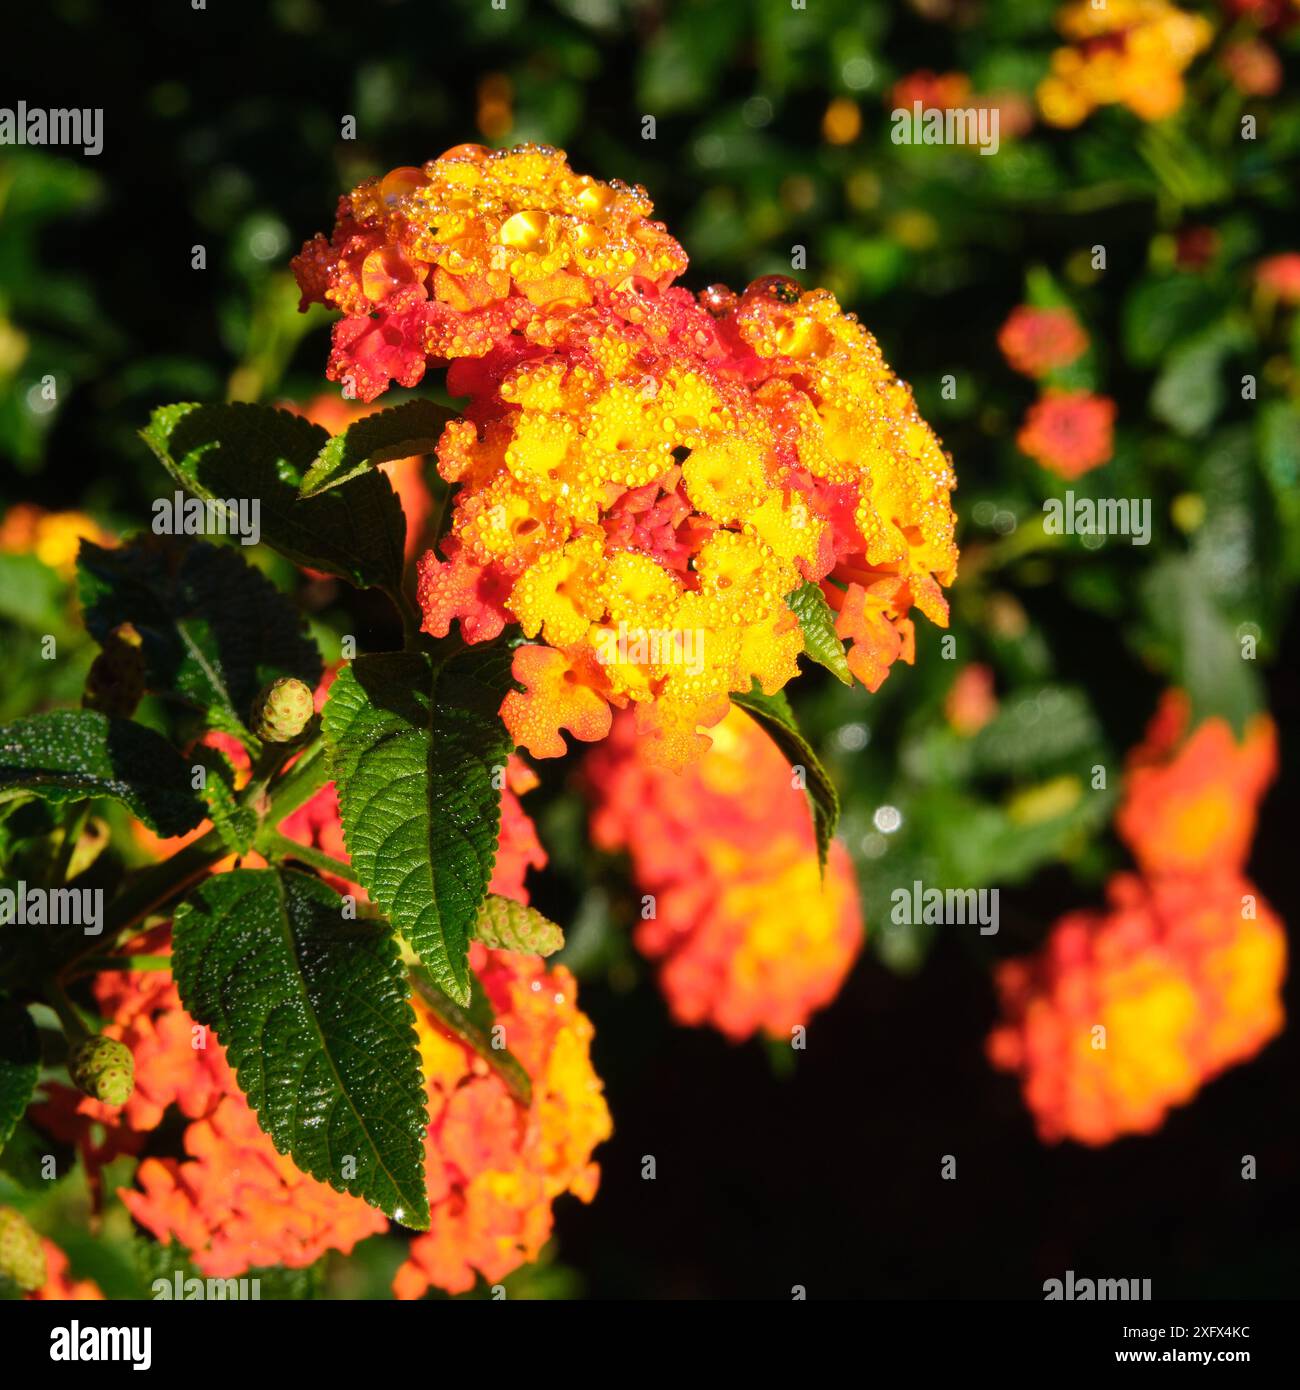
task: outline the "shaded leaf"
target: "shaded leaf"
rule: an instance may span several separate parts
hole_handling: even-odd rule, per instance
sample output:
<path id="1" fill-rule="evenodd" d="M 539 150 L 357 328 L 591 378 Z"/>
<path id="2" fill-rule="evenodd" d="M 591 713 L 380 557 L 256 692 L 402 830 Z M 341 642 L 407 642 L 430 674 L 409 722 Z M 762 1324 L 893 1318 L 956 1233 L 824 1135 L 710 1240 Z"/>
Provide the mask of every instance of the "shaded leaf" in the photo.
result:
<path id="1" fill-rule="evenodd" d="M 792 765 L 804 768 L 804 785 L 812 811 L 820 864 L 823 868 L 838 823 L 840 810 L 838 793 L 816 754 L 798 729 L 793 713 L 783 691 L 774 696 L 764 695 L 756 682 L 748 694 L 731 694 L 731 701 L 755 716 Z"/>
<path id="2" fill-rule="evenodd" d="M 204 805 L 190 786 L 190 766 L 166 740 L 148 727 L 88 710 L 64 710 L 35 715 L 0 728 L 0 793 L 17 788 L 58 803 L 104 796 L 124 802 L 150 829 L 167 838 L 190 831 L 206 817 Z"/>
<path id="3" fill-rule="evenodd" d="M 446 1028 L 469 1047 L 499 1074 L 516 1101 L 526 1107 L 531 1104 L 532 1084 L 526 1070 L 508 1049 L 493 1046 L 492 1031 L 496 1017 L 481 983 L 472 973 L 470 1003 L 460 1005 L 440 989 L 422 966 L 414 965 L 410 969 L 410 978 L 422 1001 Z"/>
<path id="4" fill-rule="evenodd" d="M 330 438 L 325 430 L 298 416 L 266 406 L 246 404 L 210 405 L 183 403 L 156 409 L 141 436 L 179 484 L 199 498 L 216 500 L 245 498 L 259 500 L 262 539 L 295 562 L 336 575 L 361 588 L 375 586 L 396 592 L 401 582 L 405 525 L 402 510 L 385 475 L 372 471 L 318 497 L 300 501 L 297 493 L 305 474 Z"/>
<path id="5" fill-rule="evenodd" d="M 39 1074 L 40 1056 L 38 1036 L 34 1022 L 26 1009 L 8 1000 L 0 1000 L 0 1150 L 4 1149 L 30 1102 Z"/>
<path id="6" fill-rule="evenodd" d="M 141 636 L 147 666 L 146 687 L 157 693 L 172 694 L 211 714 L 223 727 L 246 727 L 257 692 L 276 676 L 291 675 L 314 687 L 321 675 L 321 657 L 303 622 L 287 599 L 233 548 L 144 536 L 113 550 L 83 540 L 78 557 L 79 591 L 88 630 L 102 645 L 116 626 L 129 621 Z"/>
<path id="7" fill-rule="evenodd" d="M 239 803 L 235 787 L 236 772 L 230 760 L 218 750 L 200 744 L 194 751 L 195 760 L 203 765 L 206 771 L 205 785 L 200 793 L 214 827 L 228 849 L 233 853 L 240 855 L 248 853 L 258 830 L 258 818 L 253 808 Z"/>
<path id="8" fill-rule="evenodd" d="M 1235 631 L 1208 595 L 1206 581 L 1192 557 L 1174 556 L 1161 561 L 1143 579 L 1140 592 L 1149 629 L 1156 641 L 1156 656 L 1174 683 L 1186 690 L 1191 700 L 1193 723 L 1217 715 L 1227 719 L 1239 737 L 1250 717 L 1263 706 L 1263 692 L 1253 662 L 1244 658 L 1243 647 Z"/>
<path id="9" fill-rule="evenodd" d="M 309 499 L 337 487 L 387 461 L 431 453 L 435 450 L 445 423 L 455 417 L 451 409 L 421 397 L 365 417 L 330 439 L 307 471 L 300 488 L 300 498 Z"/>

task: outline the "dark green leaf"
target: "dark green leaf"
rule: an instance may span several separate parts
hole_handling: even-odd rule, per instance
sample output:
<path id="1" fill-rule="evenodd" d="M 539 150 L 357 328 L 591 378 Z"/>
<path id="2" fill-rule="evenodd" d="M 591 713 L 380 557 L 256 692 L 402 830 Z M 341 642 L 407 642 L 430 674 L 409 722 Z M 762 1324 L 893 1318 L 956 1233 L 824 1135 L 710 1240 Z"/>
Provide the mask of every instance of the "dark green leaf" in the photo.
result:
<path id="1" fill-rule="evenodd" d="M 803 769 L 804 785 L 812 811 L 820 864 L 824 868 L 826 857 L 838 823 L 840 810 L 837 791 L 817 756 L 798 729 L 784 691 L 772 696 L 764 695 L 756 682 L 749 694 L 731 694 L 731 700 L 755 716 L 792 765 Z"/>
<path id="2" fill-rule="evenodd" d="M 787 603 L 798 619 L 803 632 L 805 655 L 830 671 L 846 686 L 852 686 L 853 678 L 846 657 L 842 640 L 836 634 L 834 616 L 819 585 L 810 581 L 787 596 Z"/>
<path id="3" fill-rule="evenodd" d="M 428 1228 L 429 1212 L 423 1173 L 423 1140 L 427 1120 L 414 1025 L 405 979 L 391 935 L 382 923 L 343 920 L 340 897 L 316 877 L 292 870 L 240 870 L 206 879 L 177 910 L 174 923 L 175 978 L 185 1007 L 200 1023 L 213 1027 L 265 1132 L 306 1174 L 359 1197 L 415 1230 Z M 345 1176 L 351 1158 L 356 1175 Z"/>
<path id="4" fill-rule="evenodd" d="M 369 472 L 317 498 L 297 500 L 304 475 L 330 438 L 325 430 L 298 416 L 266 406 L 245 404 L 205 405 L 182 403 L 157 409 L 142 436 L 176 481 L 202 499 L 258 499 L 262 539 L 296 563 L 339 575 L 357 587 L 375 586 L 396 591 L 401 583 L 405 526 L 401 508 L 385 475 Z"/>
<path id="5" fill-rule="evenodd" d="M 0 1150 L 4 1149 L 29 1104 L 38 1078 L 40 1058 L 38 1036 L 34 1022 L 26 1009 L 8 1000 L 0 1000 Z"/>
<path id="6" fill-rule="evenodd" d="M 67 631 L 66 586 L 62 578 L 33 554 L 0 552 L 0 617 L 34 632 L 61 635 Z"/>
<path id="7" fill-rule="evenodd" d="M 190 767 L 178 752 L 157 733 L 139 724 L 86 710 L 65 710 L 30 716 L 0 729 L 0 793 L 18 788 L 58 803 L 109 796 L 125 803 L 136 816 L 158 834 L 168 837 L 188 832 L 205 819 L 205 807 L 190 785 Z"/>
<path id="8" fill-rule="evenodd" d="M 513 746 L 498 717 L 500 702 L 511 687 L 509 651 L 503 647 L 475 648 L 445 664 L 418 652 L 364 655 L 343 669 L 333 684 L 323 715 L 323 736 L 338 791 L 346 843 L 356 875 L 397 930 L 407 938 L 440 987 L 462 1005 L 469 1000 L 470 977 L 466 957 L 474 921 L 487 891 L 495 859 L 500 812 L 500 790 L 494 770 L 503 768 Z"/>
<path id="9" fill-rule="evenodd" d="M 426 399 L 413 399 L 359 420 L 326 443 L 304 477 L 299 494 L 305 500 L 337 487 L 385 462 L 434 452 L 446 421 L 455 418 L 452 410 Z"/>
<path id="10" fill-rule="evenodd" d="M 322 672 L 319 652 L 290 603 L 261 573 L 249 566 L 235 548 L 146 536 L 112 550 L 83 541 L 78 557 L 80 596 L 88 629 L 102 645 L 115 626 L 129 621 L 141 635 L 147 666 L 147 689 L 175 695 L 218 718 L 225 727 L 247 725 L 256 693 L 275 676 L 291 675 L 314 687 Z"/>

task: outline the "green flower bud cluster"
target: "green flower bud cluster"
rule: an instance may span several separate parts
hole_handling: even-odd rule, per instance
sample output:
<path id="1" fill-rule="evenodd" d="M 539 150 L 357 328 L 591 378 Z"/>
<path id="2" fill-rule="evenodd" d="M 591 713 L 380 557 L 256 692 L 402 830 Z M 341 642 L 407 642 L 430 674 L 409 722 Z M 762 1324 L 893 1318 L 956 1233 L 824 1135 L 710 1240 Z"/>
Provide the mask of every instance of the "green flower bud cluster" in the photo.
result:
<path id="1" fill-rule="evenodd" d="M 118 1106 L 124 1104 L 131 1094 L 134 1086 L 134 1061 L 130 1050 L 121 1042 L 102 1036 L 86 1038 L 73 1048 L 68 1059 L 69 1074 L 77 1088 L 87 1095 L 109 1105 Z"/>
<path id="2" fill-rule="evenodd" d="M 314 699 L 312 690 L 303 682 L 293 677 L 280 677 L 270 683 L 261 693 L 255 703 L 253 714 L 254 733 L 263 741 L 275 743 L 291 742 L 304 731 L 314 714 Z"/>
<path id="3" fill-rule="evenodd" d="M 40 1237 L 18 1211 L 8 1207 L 0 1207 L 0 1275 L 6 1275 L 27 1293 L 42 1287 L 47 1277 L 45 1253 Z"/>

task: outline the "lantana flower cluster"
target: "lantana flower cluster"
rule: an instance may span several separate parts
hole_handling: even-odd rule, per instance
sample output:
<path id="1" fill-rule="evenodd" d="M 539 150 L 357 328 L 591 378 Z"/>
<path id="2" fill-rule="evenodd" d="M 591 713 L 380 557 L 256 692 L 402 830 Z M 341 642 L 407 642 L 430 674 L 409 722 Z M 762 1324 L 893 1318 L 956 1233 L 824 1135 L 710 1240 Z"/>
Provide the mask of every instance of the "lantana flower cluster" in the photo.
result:
<path id="1" fill-rule="evenodd" d="M 1070 913 L 1056 924 L 1043 948 L 1032 957 L 1005 963 L 997 975 L 1004 1019 L 989 1037 L 989 1054 L 996 1066 L 1018 1073 L 1040 1136 L 1048 1142 L 1066 1138 L 1093 1145 L 1158 1128 L 1171 1107 L 1187 1103 L 1208 1080 L 1253 1055 L 1282 1030 L 1286 943 L 1283 925 L 1244 874 L 1259 799 L 1276 769 L 1276 734 L 1267 716 L 1254 720 L 1239 743 L 1224 719 L 1209 718 L 1187 738 L 1188 700 L 1175 691 L 1164 700 L 1143 744 L 1131 755 L 1125 799 L 1117 818 L 1117 831 L 1134 855 L 1142 873 L 1118 873 L 1108 886 L 1108 908 Z"/>
<path id="2" fill-rule="evenodd" d="M 673 1016 L 684 1025 L 711 1025 L 736 1041 L 760 1032 L 788 1041 L 792 1030 L 834 999 L 860 950 L 864 934 L 854 870 L 844 845 L 833 841 L 822 879 L 809 807 L 779 749 L 747 713 L 735 707 L 714 731 L 711 749 L 681 775 L 663 769 L 647 756 L 630 715 L 619 715 L 610 738 L 587 757 L 584 777 L 593 800 L 592 839 L 600 849 L 629 852 L 633 877 L 647 905 L 636 928 L 635 944 L 647 957 L 660 962 L 659 981 Z"/>
<path id="3" fill-rule="evenodd" d="M 1214 30 L 1206 17 L 1185 11 L 1164 0 L 1109 0 L 1099 7 L 1090 0 L 1073 0 L 1059 11 L 1056 23 L 1069 44 L 1053 52 L 1049 74 L 1038 84 L 1037 101 L 1045 121 L 1059 127 L 1078 127 L 1098 106 L 1123 104 L 1145 121 L 1158 121 L 1174 114 L 1182 105 L 1185 96 L 1184 73 L 1198 55 L 1210 45 Z"/>
<path id="4" fill-rule="evenodd" d="M 870 334 L 825 291 L 806 292 L 782 276 L 756 281 L 741 295 L 716 285 L 697 295 L 676 285 L 687 256 L 659 222 L 643 190 L 573 174 L 560 151 L 531 145 L 496 153 L 463 145 L 434 161 L 365 182 L 342 200 L 332 238 L 315 237 L 294 262 L 304 299 L 341 309 L 327 374 L 363 401 L 421 380 L 428 366 L 447 366 L 447 391 L 469 403 L 445 428 L 437 452 L 442 478 L 458 485 L 449 532 L 419 566 L 424 629 L 443 637 L 455 620 L 470 643 L 493 639 L 511 622 L 538 643 L 517 649 L 513 674 L 525 689 L 507 696 L 501 712 L 517 743 L 538 758 L 563 754 L 562 730 L 588 742 L 608 734 L 613 707 L 634 709 L 638 731 L 660 763 L 681 767 L 709 746 L 701 732 L 724 719 L 732 691 L 778 691 L 796 672 L 803 634 L 785 599 L 809 580 L 825 585 L 855 673 L 875 690 L 895 659 L 911 660 L 911 608 L 944 625 L 956 565 L 949 461 Z"/>

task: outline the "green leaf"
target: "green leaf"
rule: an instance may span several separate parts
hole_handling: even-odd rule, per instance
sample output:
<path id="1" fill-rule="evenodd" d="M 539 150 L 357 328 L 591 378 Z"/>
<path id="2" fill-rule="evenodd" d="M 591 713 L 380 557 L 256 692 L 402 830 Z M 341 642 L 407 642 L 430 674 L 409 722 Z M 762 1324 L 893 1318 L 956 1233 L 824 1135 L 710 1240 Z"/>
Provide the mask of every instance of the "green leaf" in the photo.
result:
<path id="1" fill-rule="evenodd" d="M 343 920 L 340 897 L 315 876 L 292 870 L 242 870 L 210 877 L 181 904 L 174 919 L 174 976 L 187 1011 L 215 1031 L 263 1130 L 306 1174 L 368 1202 L 404 1225 L 427 1230 L 429 1211 L 423 1172 L 423 1143 L 427 1120 L 414 1025 L 404 974 L 391 936 L 382 922 Z M 344 1177 L 347 1158 L 355 1162 L 355 1176 Z"/>
<path id="2" fill-rule="evenodd" d="M 203 500 L 258 499 L 262 540 L 295 562 L 342 577 L 358 588 L 374 586 L 396 592 L 400 588 L 405 534 L 404 515 L 386 476 L 370 472 L 315 498 L 298 501 L 298 490 L 305 474 L 330 438 L 325 430 L 298 416 L 266 406 L 246 404 L 210 405 L 183 403 L 156 409 L 141 436 L 180 485 Z"/>
<path id="3" fill-rule="evenodd" d="M 446 663 L 416 652 L 367 655 L 344 667 L 332 685 L 321 727 L 339 797 L 345 841 L 357 877 L 397 930 L 408 940 L 441 988 L 461 1005 L 469 1002 L 468 942 L 493 871 L 500 817 L 500 792 L 494 770 L 503 768 L 513 747 L 497 713 L 511 682 L 509 649 L 494 646 L 474 649 Z"/>
<path id="4" fill-rule="evenodd" d="M 1043 774 L 1049 768 L 1060 765 L 1098 743 L 1102 734 L 1084 691 L 1070 686 L 1045 685 L 1016 691 L 1001 701 L 996 716 L 969 741 L 973 770 L 977 775 L 1005 775 L 1024 777 Z"/>
<path id="5" fill-rule="evenodd" d="M 115 626 L 130 621 L 142 637 L 148 690 L 174 695 L 208 713 L 224 727 L 246 727 L 254 700 L 262 687 L 277 676 L 291 675 L 314 687 L 321 675 L 321 656 L 290 602 L 233 548 L 144 536 L 111 551 L 84 540 L 78 554 L 79 592 L 88 630 L 102 644 Z"/>
<path id="6" fill-rule="evenodd" d="M 92 711 L 66 710 L 33 715 L 0 729 L 0 794 L 16 789 L 59 803 L 107 796 L 121 801 L 155 833 L 167 837 L 189 832 L 205 818 L 205 806 L 190 787 L 190 766 L 166 740 L 148 727 Z"/>
<path id="7" fill-rule="evenodd" d="M 1269 488 L 1272 510 L 1278 521 L 1282 540 L 1282 572 L 1289 578 L 1300 574 L 1300 417 L 1295 406 L 1286 401 L 1271 401 L 1260 406 L 1256 427 L 1257 447 L 1260 466 Z"/>
<path id="8" fill-rule="evenodd" d="M 1263 691 L 1253 662 L 1244 658 L 1242 645 L 1229 622 L 1208 595 L 1206 578 L 1192 556 L 1171 556 L 1157 564 L 1143 580 L 1140 591 L 1147 623 L 1156 643 L 1155 658 L 1191 699 L 1193 725 L 1213 715 L 1225 717 L 1239 737 L 1250 719 L 1263 705 Z"/>
<path id="9" fill-rule="evenodd" d="M 232 853 L 243 855 L 249 852 L 259 827 L 258 818 L 252 807 L 239 804 L 235 786 L 235 769 L 229 759 L 220 751 L 199 744 L 194 751 L 195 762 L 202 764 L 206 771 L 205 784 L 200 793 L 214 827 L 225 845 Z"/>
<path id="10" fill-rule="evenodd" d="M 840 809 L 837 791 L 817 756 L 799 730 L 784 692 L 771 696 L 764 695 L 756 682 L 748 694 L 731 693 L 731 701 L 755 716 L 792 765 L 803 768 L 805 789 L 812 811 L 820 865 L 824 868 L 830 844 L 838 824 Z"/>
<path id="11" fill-rule="evenodd" d="M 0 1000 L 0 1150 L 4 1149 L 30 1102 L 39 1074 L 40 1057 L 38 1035 L 34 1022 L 26 1009 L 8 1000 Z"/>
<path id="12" fill-rule="evenodd" d="M 1181 274 L 1163 278 L 1142 280 L 1128 297 L 1124 307 L 1123 334 L 1126 354 L 1134 366 L 1153 366 L 1174 346 L 1195 334 L 1222 315 L 1227 303 L 1224 292 L 1208 283 L 1204 277 L 1192 274 Z"/>
<path id="13" fill-rule="evenodd" d="M 474 936 L 490 948 L 520 953 L 548 956 L 563 948 L 564 938 L 561 927 L 530 906 L 497 894 L 489 894 L 481 905 L 474 927 Z"/>
<path id="14" fill-rule="evenodd" d="M 842 640 L 836 634 L 834 616 L 819 585 L 811 580 L 787 596 L 786 602 L 798 619 L 803 632 L 805 655 L 830 671 L 846 686 L 852 686 L 853 678 L 846 657 Z"/>
<path id="15" fill-rule="evenodd" d="M 494 1046 L 492 1034 L 495 1016 L 480 980 L 471 973 L 471 994 L 469 1003 L 463 1006 L 453 1000 L 437 986 L 422 965 L 411 965 L 410 978 L 421 999 L 443 1026 L 468 1046 L 499 1074 L 512 1095 L 521 1106 L 531 1105 L 532 1083 L 527 1071 L 508 1049 Z"/>
<path id="16" fill-rule="evenodd" d="M 68 631 L 66 608 L 66 584 L 62 578 L 33 554 L 0 552 L 0 618 L 37 633 L 61 636 Z"/>
<path id="17" fill-rule="evenodd" d="M 1248 340 L 1239 325 L 1230 320 L 1211 326 L 1171 350 L 1153 387 L 1150 402 L 1152 415 L 1184 436 L 1194 436 L 1203 433 L 1222 410 L 1226 397 L 1223 375 L 1224 360 L 1231 354 L 1244 348 Z"/>
<path id="18" fill-rule="evenodd" d="M 306 500 L 339 486 L 387 461 L 431 453 L 435 450 L 445 423 L 455 417 L 453 410 L 426 399 L 413 399 L 396 406 L 365 417 L 330 439 L 322 449 L 304 477 L 298 494 Z"/>

